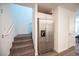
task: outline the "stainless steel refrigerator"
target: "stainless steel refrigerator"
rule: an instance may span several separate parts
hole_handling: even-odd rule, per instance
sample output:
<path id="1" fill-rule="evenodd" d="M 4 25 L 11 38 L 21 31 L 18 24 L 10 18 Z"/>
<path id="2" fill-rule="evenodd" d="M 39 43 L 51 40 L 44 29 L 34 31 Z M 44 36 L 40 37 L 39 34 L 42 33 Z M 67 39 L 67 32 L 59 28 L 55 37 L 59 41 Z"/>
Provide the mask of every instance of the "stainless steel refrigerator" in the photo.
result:
<path id="1" fill-rule="evenodd" d="M 44 19 L 38 18 L 38 53 L 40 54 L 45 53 L 49 51 L 52 51 L 54 46 L 54 34 L 53 36 L 54 33 L 53 28 L 54 30 L 53 24 L 53 20 L 48 19 Z"/>

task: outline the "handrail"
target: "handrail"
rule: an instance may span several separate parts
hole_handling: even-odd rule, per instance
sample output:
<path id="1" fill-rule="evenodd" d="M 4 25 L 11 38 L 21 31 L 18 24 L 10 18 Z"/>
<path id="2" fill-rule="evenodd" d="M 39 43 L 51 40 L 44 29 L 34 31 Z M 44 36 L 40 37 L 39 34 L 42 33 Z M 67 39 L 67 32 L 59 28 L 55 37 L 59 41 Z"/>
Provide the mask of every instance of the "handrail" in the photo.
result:
<path id="1" fill-rule="evenodd" d="M 8 33 L 2 34 L 2 38 L 5 38 L 3 37 L 8 36 L 12 29 L 14 25 L 15 24 L 12 24 L 7 32 Z"/>

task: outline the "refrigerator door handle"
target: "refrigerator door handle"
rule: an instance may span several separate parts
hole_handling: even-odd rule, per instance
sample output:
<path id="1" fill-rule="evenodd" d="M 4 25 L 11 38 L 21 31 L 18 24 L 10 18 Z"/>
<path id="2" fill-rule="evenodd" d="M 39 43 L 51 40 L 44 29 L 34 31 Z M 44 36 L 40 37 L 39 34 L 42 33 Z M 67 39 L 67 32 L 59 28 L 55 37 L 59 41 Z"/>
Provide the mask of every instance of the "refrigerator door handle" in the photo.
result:
<path id="1" fill-rule="evenodd" d="M 45 37 L 46 35 L 46 31 L 45 30 L 41 30 L 41 37 Z"/>

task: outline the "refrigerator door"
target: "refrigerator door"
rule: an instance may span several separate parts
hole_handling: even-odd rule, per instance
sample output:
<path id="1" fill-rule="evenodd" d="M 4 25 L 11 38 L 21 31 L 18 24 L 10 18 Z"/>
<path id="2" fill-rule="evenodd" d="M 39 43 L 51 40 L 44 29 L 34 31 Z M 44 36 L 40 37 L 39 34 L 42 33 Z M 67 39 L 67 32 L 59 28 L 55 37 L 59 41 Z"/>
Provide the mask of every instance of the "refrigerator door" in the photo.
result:
<path id="1" fill-rule="evenodd" d="M 38 40 L 38 52 L 39 54 L 46 53 L 48 51 L 53 50 L 53 22 L 49 20 L 43 20 L 39 19 L 38 24 L 39 24 L 38 29 L 39 32 L 38 37 L 39 35 Z"/>
<path id="2" fill-rule="evenodd" d="M 38 21 L 39 23 L 39 35 L 38 46 L 39 54 L 44 53 L 46 50 L 46 30 L 45 25 L 46 27 L 46 21 L 44 20 L 40 20 Z"/>
<path id="3" fill-rule="evenodd" d="M 46 50 L 48 51 L 53 50 L 53 42 L 54 44 L 53 38 L 54 40 L 53 33 L 53 24 L 52 20 L 46 20 Z"/>

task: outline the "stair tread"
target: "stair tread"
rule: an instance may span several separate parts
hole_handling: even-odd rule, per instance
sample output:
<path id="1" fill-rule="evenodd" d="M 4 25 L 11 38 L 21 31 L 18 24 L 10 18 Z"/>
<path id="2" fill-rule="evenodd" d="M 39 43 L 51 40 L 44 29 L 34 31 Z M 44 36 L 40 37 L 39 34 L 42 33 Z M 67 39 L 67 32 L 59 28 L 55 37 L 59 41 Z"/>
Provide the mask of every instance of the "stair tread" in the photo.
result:
<path id="1" fill-rule="evenodd" d="M 16 38 L 32 38 L 32 35 L 30 34 L 20 34 L 15 37 Z"/>
<path id="2" fill-rule="evenodd" d="M 19 56 L 23 55 L 27 54 L 25 55 L 32 53 L 30 54 L 34 53 L 34 49 L 27 49 L 29 50 L 25 50 L 20 52 L 14 53 L 14 55 L 18 55 Z"/>
<path id="3" fill-rule="evenodd" d="M 13 46 L 12 49 L 22 48 L 25 47 L 32 46 L 32 44 L 23 44 L 25 45 Z"/>
<path id="4" fill-rule="evenodd" d="M 17 35 L 17 37 L 21 37 L 32 36 L 31 34 L 21 34 Z"/>
<path id="5" fill-rule="evenodd" d="M 24 40 L 17 40 L 12 43 L 24 42 L 27 41 L 32 41 L 32 39 L 27 39 L 29 40 L 26 39 Z"/>

